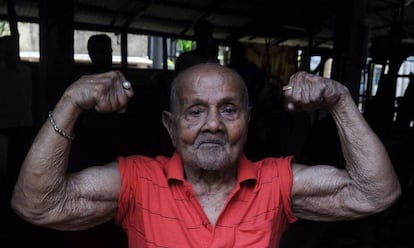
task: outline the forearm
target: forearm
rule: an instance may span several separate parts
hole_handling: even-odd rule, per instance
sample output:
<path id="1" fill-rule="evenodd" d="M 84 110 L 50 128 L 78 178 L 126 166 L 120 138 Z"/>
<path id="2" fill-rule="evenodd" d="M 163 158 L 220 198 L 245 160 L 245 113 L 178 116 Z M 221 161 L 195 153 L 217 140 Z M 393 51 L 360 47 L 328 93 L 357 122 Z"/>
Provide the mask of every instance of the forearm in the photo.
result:
<path id="1" fill-rule="evenodd" d="M 65 194 L 64 190 L 66 183 L 66 172 L 70 150 L 71 140 L 63 136 L 55 131 L 50 121 L 48 119 L 42 126 L 31 147 L 24 161 L 13 193 L 12 204 L 17 213 L 32 220 L 37 219 L 41 219 L 43 214 L 52 208 L 58 205 L 56 201 Z M 71 102 L 67 96 L 63 96 L 56 106 L 53 111 L 53 118 L 57 126 L 68 134 L 71 134 L 76 120 L 80 113 L 80 108 Z"/>
<path id="2" fill-rule="evenodd" d="M 374 209 L 374 211 L 379 211 L 387 207 L 394 202 L 396 198 L 400 195 L 400 187 L 392 164 L 385 148 L 380 140 L 367 123 L 353 101 L 347 89 L 345 95 L 330 110 L 330 111 L 336 123 L 344 157 L 346 162 L 346 169 L 351 180 L 350 191 L 357 197 L 362 197 L 369 204 L 361 206 Z"/>
<path id="3" fill-rule="evenodd" d="M 53 110 L 53 122 L 48 120 L 44 123 L 34 141 L 22 165 L 12 198 L 12 207 L 21 217 L 34 224 L 45 226 L 62 230 L 78 230 L 102 223 L 113 217 L 116 211 L 121 181 L 116 162 L 100 166 L 93 166 L 72 174 L 67 174 L 68 161 L 71 145 L 71 140 L 67 135 L 71 136 L 77 119 L 82 111 L 94 109 L 99 112 L 125 112 L 128 101 L 132 98 L 134 93 L 132 88 L 123 89 L 124 76 L 118 71 L 111 71 L 105 73 L 82 76 L 75 82 L 69 86 Z"/>

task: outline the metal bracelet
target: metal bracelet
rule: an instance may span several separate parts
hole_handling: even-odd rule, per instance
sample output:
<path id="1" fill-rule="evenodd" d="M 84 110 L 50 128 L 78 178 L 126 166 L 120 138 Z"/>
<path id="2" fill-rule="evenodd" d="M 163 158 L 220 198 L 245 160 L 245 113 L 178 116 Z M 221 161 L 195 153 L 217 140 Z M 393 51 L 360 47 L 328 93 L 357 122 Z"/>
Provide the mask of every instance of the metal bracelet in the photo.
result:
<path id="1" fill-rule="evenodd" d="M 52 111 L 49 111 L 48 116 L 48 118 L 51 124 L 55 131 L 61 135 L 65 138 L 71 141 L 76 137 L 69 135 L 64 131 L 58 127 L 53 118 Z"/>

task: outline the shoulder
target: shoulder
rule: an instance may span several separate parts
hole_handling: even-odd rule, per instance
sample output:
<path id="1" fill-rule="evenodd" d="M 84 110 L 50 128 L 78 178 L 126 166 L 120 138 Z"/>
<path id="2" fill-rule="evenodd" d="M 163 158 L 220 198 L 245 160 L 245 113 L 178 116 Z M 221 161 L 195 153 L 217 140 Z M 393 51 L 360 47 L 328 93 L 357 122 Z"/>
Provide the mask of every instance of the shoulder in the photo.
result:
<path id="1" fill-rule="evenodd" d="M 294 156 L 285 156 L 281 157 L 271 157 L 260 160 L 253 164 L 258 167 L 259 173 L 259 177 L 263 180 L 273 180 L 276 178 L 286 179 L 289 181 L 293 180 L 293 174 L 292 167 L 294 160 Z"/>
<path id="2" fill-rule="evenodd" d="M 296 219 L 293 213 L 291 207 L 291 195 L 293 184 L 293 180 L 292 165 L 294 162 L 294 156 L 284 156 L 282 157 L 276 157 L 266 158 L 255 163 L 256 166 L 259 166 L 258 181 L 258 187 L 260 187 L 260 192 L 264 192 L 264 198 L 269 197 L 268 193 L 269 194 L 274 197 L 280 205 L 279 206 L 284 212 L 287 217 L 289 222 L 293 223 Z"/>
<path id="3" fill-rule="evenodd" d="M 282 169 L 291 168 L 291 167 L 294 163 L 294 157 L 292 156 L 283 156 L 279 157 L 271 157 L 265 158 L 254 163 L 258 166 L 265 169 Z"/>
<path id="4" fill-rule="evenodd" d="M 132 155 L 128 156 L 121 156 L 117 158 L 118 161 L 120 165 L 137 166 L 146 165 L 163 164 L 167 162 L 170 158 L 160 155 L 155 157 L 155 158 L 142 155 Z"/>

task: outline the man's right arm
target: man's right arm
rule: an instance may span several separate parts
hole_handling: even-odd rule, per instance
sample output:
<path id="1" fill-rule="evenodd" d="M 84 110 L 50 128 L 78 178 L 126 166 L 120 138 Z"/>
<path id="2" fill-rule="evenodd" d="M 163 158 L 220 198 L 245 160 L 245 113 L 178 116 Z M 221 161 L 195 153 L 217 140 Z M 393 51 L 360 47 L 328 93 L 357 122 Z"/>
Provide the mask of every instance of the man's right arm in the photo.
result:
<path id="1" fill-rule="evenodd" d="M 117 200 L 121 183 L 118 167 L 116 162 L 103 166 L 91 167 L 73 174 L 67 174 L 68 161 L 71 144 L 71 140 L 57 132 L 50 121 L 46 121 L 37 135 L 24 161 L 12 195 L 12 207 L 20 217 L 34 224 L 62 230 L 81 230 L 105 222 L 114 216 L 117 206 Z M 123 90 L 121 83 L 124 79 L 120 72 L 110 72 L 102 74 L 83 77 L 68 88 L 53 110 L 52 117 L 55 125 L 66 133 L 70 134 L 81 111 L 94 108 L 100 112 L 123 111 L 133 94 L 132 90 Z"/>

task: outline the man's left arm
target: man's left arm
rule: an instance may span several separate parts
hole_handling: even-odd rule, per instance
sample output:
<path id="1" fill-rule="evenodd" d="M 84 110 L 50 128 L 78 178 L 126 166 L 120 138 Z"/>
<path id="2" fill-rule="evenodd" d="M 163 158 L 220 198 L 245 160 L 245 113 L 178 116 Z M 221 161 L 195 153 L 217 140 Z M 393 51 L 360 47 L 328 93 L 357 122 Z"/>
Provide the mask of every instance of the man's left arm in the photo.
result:
<path id="1" fill-rule="evenodd" d="M 301 72 L 292 76 L 290 84 L 292 88 L 286 91 L 286 102 L 288 110 L 311 110 L 321 107 L 328 109 L 336 124 L 343 154 L 346 164 L 345 171 L 332 166 L 324 165 L 307 166 L 298 164 L 293 164 L 294 181 L 292 191 L 292 208 L 297 217 L 315 220 L 324 220 L 328 221 L 354 219 L 377 213 L 389 207 L 397 200 L 401 193 L 400 185 L 392 164 L 385 148 L 381 141 L 370 127 L 356 106 L 347 88 L 343 85 L 333 80 Z"/>

